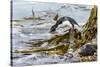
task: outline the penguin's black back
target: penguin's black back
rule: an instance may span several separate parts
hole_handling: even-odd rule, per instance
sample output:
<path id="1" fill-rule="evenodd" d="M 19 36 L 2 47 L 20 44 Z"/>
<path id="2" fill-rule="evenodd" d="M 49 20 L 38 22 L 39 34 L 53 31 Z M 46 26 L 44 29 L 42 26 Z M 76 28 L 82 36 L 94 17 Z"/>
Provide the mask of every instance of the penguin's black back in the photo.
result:
<path id="1" fill-rule="evenodd" d="M 73 25 L 75 24 L 79 26 L 77 22 L 72 18 L 71 17 L 67 17 L 68 21 Z"/>

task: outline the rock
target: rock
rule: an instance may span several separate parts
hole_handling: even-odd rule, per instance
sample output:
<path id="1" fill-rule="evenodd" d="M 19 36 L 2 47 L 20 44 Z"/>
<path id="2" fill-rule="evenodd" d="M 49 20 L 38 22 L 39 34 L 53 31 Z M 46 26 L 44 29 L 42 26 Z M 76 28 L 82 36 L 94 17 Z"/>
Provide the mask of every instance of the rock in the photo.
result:
<path id="1" fill-rule="evenodd" d="M 76 62 L 80 62 L 80 57 L 78 57 L 75 53 L 71 54 L 72 53 L 66 53 L 68 54 L 64 56 L 66 56 L 65 61 L 73 63 Z"/>
<path id="2" fill-rule="evenodd" d="M 81 46 L 80 53 L 79 51 L 80 56 L 90 56 L 94 55 L 94 54 L 97 50 L 97 46 L 95 45 L 89 44 L 84 45 L 82 48 Z"/>

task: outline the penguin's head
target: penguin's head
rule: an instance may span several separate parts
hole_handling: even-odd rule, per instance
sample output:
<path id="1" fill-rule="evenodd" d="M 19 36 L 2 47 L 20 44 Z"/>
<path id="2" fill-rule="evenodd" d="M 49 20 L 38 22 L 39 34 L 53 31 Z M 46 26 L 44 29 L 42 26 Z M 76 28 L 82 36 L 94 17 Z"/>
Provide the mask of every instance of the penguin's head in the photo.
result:
<path id="1" fill-rule="evenodd" d="M 62 22 L 67 21 L 68 21 L 68 18 L 66 17 L 62 17 L 61 20 Z"/>

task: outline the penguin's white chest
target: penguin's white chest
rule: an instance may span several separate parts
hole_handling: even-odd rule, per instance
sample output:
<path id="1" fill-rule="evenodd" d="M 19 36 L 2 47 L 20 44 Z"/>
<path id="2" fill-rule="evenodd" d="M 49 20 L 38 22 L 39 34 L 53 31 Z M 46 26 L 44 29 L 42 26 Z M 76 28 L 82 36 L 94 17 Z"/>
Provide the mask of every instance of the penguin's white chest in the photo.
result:
<path id="1" fill-rule="evenodd" d="M 65 31 L 72 27 L 71 23 L 69 21 L 65 21 L 63 22 L 61 23 L 63 24 L 59 24 L 56 31 L 59 33 L 62 33 L 67 32 Z"/>
<path id="2" fill-rule="evenodd" d="M 65 21 L 61 24 L 69 27 L 72 27 L 71 23 L 69 21 Z"/>

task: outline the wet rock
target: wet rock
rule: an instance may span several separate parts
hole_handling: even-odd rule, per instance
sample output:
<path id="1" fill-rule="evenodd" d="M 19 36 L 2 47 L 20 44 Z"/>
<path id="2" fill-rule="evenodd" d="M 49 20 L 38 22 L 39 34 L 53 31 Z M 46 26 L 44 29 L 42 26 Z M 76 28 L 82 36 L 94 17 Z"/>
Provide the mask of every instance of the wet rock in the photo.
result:
<path id="1" fill-rule="evenodd" d="M 84 45 L 82 48 L 81 46 L 80 53 L 79 51 L 80 56 L 89 56 L 94 55 L 94 52 L 95 54 L 97 50 L 97 46 L 95 45 L 89 44 Z"/>
<path id="2" fill-rule="evenodd" d="M 74 54 L 72 54 L 68 53 L 65 59 L 66 62 L 71 62 L 72 63 L 76 62 L 80 62 L 80 58 L 78 57 Z"/>

